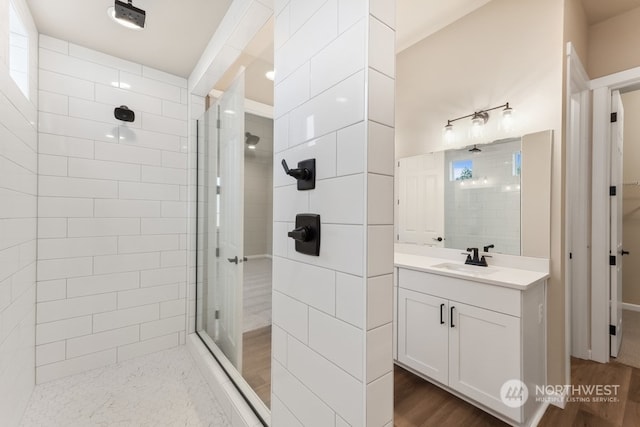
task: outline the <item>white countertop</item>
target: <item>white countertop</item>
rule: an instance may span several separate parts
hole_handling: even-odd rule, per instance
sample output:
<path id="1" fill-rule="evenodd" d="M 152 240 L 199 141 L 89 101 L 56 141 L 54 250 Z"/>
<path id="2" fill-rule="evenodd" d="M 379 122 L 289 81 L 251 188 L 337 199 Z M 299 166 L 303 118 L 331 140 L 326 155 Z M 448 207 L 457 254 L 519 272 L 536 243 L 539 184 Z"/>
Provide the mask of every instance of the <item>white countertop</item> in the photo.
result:
<path id="1" fill-rule="evenodd" d="M 485 270 L 479 271 L 480 275 L 472 272 L 458 271 L 442 268 L 434 267 L 441 264 L 458 264 L 464 267 L 464 259 L 454 261 L 450 259 L 422 255 L 410 254 L 395 252 L 394 257 L 394 263 L 396 267 L 404 268 L 463 279 L 521 290 L 525 290 L 532 285 L 541 280 L 547 279 L 550 276 L 548 271 L 534 271 L 525 269 L 513 268 L 502 266 L 491 265 Z M 479 269 L 484 269 L 486 267 L 476 267 Z"/>

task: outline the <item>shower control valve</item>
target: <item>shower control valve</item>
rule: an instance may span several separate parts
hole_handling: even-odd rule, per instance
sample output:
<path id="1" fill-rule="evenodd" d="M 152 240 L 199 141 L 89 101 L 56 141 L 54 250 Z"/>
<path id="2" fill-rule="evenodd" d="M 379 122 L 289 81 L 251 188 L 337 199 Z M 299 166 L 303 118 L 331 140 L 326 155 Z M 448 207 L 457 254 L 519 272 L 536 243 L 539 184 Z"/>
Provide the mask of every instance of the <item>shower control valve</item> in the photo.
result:
<path id="1" fill-rule="evenodd" d="M 298 163 L 298 168 L 290 170 L 285 159 L 282 159 L 282 165 L 286 174 L 298 180 L 297 185 L 297 190 L 306 190 L 315 189 L 315 177 L 316 173 L 315 168 L 315 159 L 304 160 Z"/>
<path id="2" fill-rule="evenodd" d="M 302 226 L 304 227 L 299 227 L 289 232 L 288 233 L 288 237 L 290 237 L 297 241 L 304 242 L 308 242 L 311 238 L 312 234 L 312 230 L 308 227 L 306 226 Z"/>
<path id="3" fill-rule="evenodd" d="M 320 252 L 321 223 L 320 219 L 320 215 L 314 214 L 298 214 L 296 216 L 295 229 L 288 232 L 288 237 L 289 237 L 295 240 L 295 250 L 300 253 L 313 256 L 319 256 Z"/>

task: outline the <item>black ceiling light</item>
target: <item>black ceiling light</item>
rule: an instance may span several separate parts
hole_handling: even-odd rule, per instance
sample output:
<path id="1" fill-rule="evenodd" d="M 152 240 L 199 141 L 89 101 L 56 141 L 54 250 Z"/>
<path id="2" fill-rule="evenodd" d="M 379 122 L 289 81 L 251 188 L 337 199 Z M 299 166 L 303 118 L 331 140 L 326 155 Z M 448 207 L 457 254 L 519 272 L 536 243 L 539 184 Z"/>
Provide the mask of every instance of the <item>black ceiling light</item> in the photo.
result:
<path id="1" fill-rule="evenodd" d="M 113 20 L 129 29 L 140 30 L 144 29 L 146 18 L 146 12 L 132 5 L 132 0 L 128 0 L 128 3 L 123 1 L 115 0 L 115 5 L 108 8 L 107 12 Z"/>

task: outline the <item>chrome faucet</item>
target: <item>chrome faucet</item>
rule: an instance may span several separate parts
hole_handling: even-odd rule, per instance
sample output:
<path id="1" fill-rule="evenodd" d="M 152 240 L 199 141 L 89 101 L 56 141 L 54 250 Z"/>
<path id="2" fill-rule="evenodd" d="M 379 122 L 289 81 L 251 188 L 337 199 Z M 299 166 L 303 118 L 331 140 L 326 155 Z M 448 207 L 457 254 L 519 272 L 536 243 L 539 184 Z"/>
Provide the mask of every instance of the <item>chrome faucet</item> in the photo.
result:
<path id="1" fill-rule="evenodd" d="M 485 256 L 479 257 L 479 248 L 467 248 L 465 264 L 477 266 L 488 267 L 488 265 Z M 473 253 L 473 258 L 471 254 L 471 253 Z"/>

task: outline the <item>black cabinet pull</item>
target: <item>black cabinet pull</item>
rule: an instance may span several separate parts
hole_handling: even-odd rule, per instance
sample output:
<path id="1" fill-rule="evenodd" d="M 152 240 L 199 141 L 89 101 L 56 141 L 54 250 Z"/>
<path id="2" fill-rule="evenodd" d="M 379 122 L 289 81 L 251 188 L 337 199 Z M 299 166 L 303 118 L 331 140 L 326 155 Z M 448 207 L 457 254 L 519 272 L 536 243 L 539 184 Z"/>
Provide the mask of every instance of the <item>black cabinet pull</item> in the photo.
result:
<path id="1" fill-rule="evenodd" d="M 450 310 L 450 322 L 451 328 L 453 328 L 455 327 L 454 322 L 454 312 L 455 306 L 452 306 Z"/>
<path id="2" fill-rule="evenodd" d="M 443 315 L 443 310 L 445 306 L 445 305 L 443 302 L 440 306 L 440 324 L 445 324 L 445 322 L 443 318 L 444 314 Z"/>
<path id="3" fill-rule="evenodd" d="M 233 258 L 228 258 L 228 262 L 238 264 L 239 262 L 238 257 L 236 256 Z"/>

